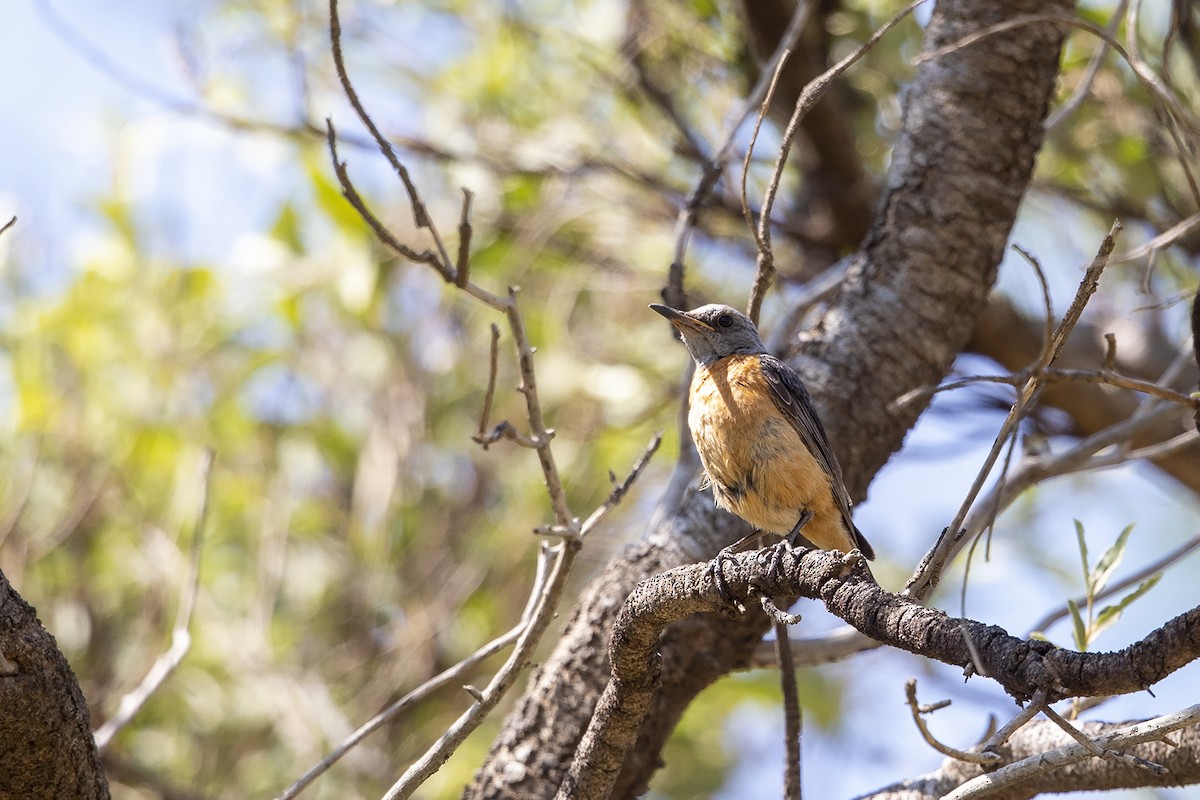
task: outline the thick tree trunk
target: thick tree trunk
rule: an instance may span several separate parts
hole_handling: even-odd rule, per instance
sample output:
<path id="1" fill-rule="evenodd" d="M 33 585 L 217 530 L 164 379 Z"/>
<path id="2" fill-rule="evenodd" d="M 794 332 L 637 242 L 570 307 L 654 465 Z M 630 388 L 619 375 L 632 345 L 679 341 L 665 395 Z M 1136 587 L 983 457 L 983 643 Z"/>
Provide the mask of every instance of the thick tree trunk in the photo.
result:
<path id="1" fill-rule="evenodd" d="M 32 607 L 23 600 L 0 571 L 0 751 L 0 800 L 56 800 L 67 798 L 82 800 L 103 800 L 111 795 L 92 735 L 89 712 L 77 680 L 50 633 L 43 627 Z"/>
<path id="2" fill-rule="evenodd" d="M 899 447 L 923 407 L 892 408 L 892 401 L 911 389 L 938 383 L 964 344 L 986 300 L 1043 138 L 1042 122 L 1053 94 L 1064 27 L 1038 22 L 988 36 L 923 62 L 908 92 L 904 127 L 895 149 L 885 191 L 872 228 L 847 277 L 843 293 L 815 330 L 804 336 L 793 360 L 817 401 L 852 494 L 861 498 L 875 473 Z M 614 615 L 636 582 L 663 569 L 709 557 L 744 530 L 740 523 L 713 508 L 709 495 L 692 493 L 658 532 L 616 557 L 585 591 L 556 649 L 532 677 L 465 798 L 537 798 L 554 796 L 608 677 L 607 642 Z M 659 762 L 661 747 L 683 711 L 701 689 L 744 662 L 768 624 L 760 613 L 751 613 L 739 619 L 703 614 L 671 627 L 661 641 L 663 683 L 640 736 L 627 761 L 612 796 L 629 797 L 643 789 Z M 939 0 L 926 34 L 925 53 L 957 44 L 964 36 L 1023 15 L 1070 10 L 1069 0 Z"/>

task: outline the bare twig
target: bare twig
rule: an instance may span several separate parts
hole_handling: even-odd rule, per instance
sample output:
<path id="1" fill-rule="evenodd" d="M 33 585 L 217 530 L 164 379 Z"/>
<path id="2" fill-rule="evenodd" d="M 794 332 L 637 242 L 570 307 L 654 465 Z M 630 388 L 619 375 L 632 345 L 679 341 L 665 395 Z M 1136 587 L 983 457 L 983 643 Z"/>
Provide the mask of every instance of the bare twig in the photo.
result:
<path id="1" fill-rule="evenodd" d="M 755 148 L 762 125 L 771 105 L 778 82 L 792 50 L 788 49 L 782 52 L 776 64 L 765 96 L 760 106 L 746 151 L 743 158 L 739 195 L 740 199 L 742 214 L 748 228 L 757 236 L 757 232 L 749 205 L 747 188 L 748 176 Z M 793 18 L 793 25 L 800 18 L 798 13 Z M 756 324 L 758 318 L 753 318 Z"/>
<path id="2" fill-rule="evenodd" d="M 278 796 L 276 800 L 291 800 L 296 797 L 316 779 L 323 774 L 370 734 L 402 714 L 434 691 L 457 680 L 470 669 L 516 641 L 527 622 L 524 618 L 519 625 L 488 643 L 454 665 L 428 680 L 377 714 L 357 729 L 324 758 Z"/>
<path id="3" fill-rule="evenodd" d="M 470 248 L 472 236 L 472 227 L 470 221 L 472 210 L 473 193 L 469 189 L 462 188 L 463 199 L 459 227 L 459 242 L 457 252 L 455 274 L 455 285 L 461 289 L 466 288 L 469 281 L 470 259 Z"/>
<path id="4" fill-rule="evenodd" d="M 6 232 L 15 225 L 17 221 L 17 217 L 15 215 L 0 227 L 0 236 Z"/>
<path id="5" fill-rule="evenodd" d="M 337 0 L 330 0 L 329 5 L 331 49 L 337 75 L 344 93 L 360 120 L 368 130 L 380 150 L 401 180 L 409 197 L 414 216 L 414 223 L 417 227 L 426 229 L 433 240 L 440 258 L 441 271 L 446 282 L 454 282 L 455 278 L 450 269 L 451 261 L 446 248 L 416 186 L 413 182 L 406 167 L 402 164 L 390 142 L 384 137 L 363 105 L 349 78 L 344 61 L 341 42 L 341 28 Z"/>
<path id="6" fill-rule="evenodd" d="M 616 507 L 628 492 L 656 452 L 662 441 L 663 431 L 658 431 L 653 437 L 635 463 L 624 481 L 618 484 L 614 482 L 614 486 L 608 497 L 579 527 L 579 534 L 581 538 L 595 529 L 608 513 Z"/>
<path id="7" fill-rule="evenodd" d="M 929 706 L 923 706 L 918 703 L 916 692 L 917 680 L 911 679 L 906 682 L 905 689 L 906 701 L 911 711 L 913 720 L 926 743 L 943 755 L 965 762 L 984 765 L 994 765 L 1002 759 L 995 753 L 972 752 L 957 749 L 943 743 L 934 736 L 922 716 L 950 705 L 949 699 Z"/>
<path id="8" fill-rule="evenodd" d="M 663 299 L 669 304 L 679 308 L 685 305 L 683 286 L 683 267 L 691 234 L 698 222 L 700 209 L 719 181 L 738 131 L 755 109 L 764 107 L 764 100 L 774 83 L 774 79 L 789 54 L 800 39 L 810 11 L 810 4 L 805 0 L 800 0 L 786 30 L 769 62 L 773 68 L 762 70 L 756 83 L 747 97 L 741 113 L 727 131 L 724 138 L 707 162 L 699 180 L 678 214 L 675 229 L 675 250 Z"/>
<path id="9" fill-rule="evenodd" d="M 979 746 L 978 750 L 985 753 L 992 752 L 1007 742 L 1018 730 L 1029 722 L 1041 711 L 1046 699 L 1046 691 L 1043 689 L 1038 691 L 1013 719 L 998 729 Z"/>
<path id="10" fill-rule="evenodd" d="M 328 145 L 335 172 L 342 188 L 342 194 L 368 225 L 379 240 L 399 255 L 413 262 L 426 264 L 434 268 L 449 282 L 454 278 L 447 272 L 446 266 L 439 258 L 437 254 L 427 249 L 419 252 L 400 242 L 391 232 L 370 210 L 357 191 L 349 177 L 346 164 L 339 159 L 336 147 L 337 135 L 331 119 L 326 118 Z"/>
<path id="11" fill-rule="evenodd" d="M 549 445 L 554 432 L 547 428 L 542 411 L 538 392 L 533 358 L 534 350 L 528 339 L 523 318 L 516 301 L 517 289 L 513 286 L 509 291 L 509 304 L 505 310 L 517 350 L 517 357 L 521 379 L 518 391 L 524 396 L 531 437 L 537 444 L 536 448 L 550 502 L 558 525 L 577 526 L 578 522 L 570 511 L 554 457 Z"/>
<path id="12" fill-rule="evenodd" d="M 782 625 L 787 626 L 799 624 L 802 620 L 801 616 L 786 612 L 779 608 L 773 600 L 768 596 L 761 593 L 757 593 L 762 609 L 773 621 L 777 625 Z"/>
<path id="13" fill-rule="evenodd" d="M 585 526 L 580 526 L 578 536 L 566 538 L 554 548 L 544 548 L 543 553 L 553 552 L 555 556 L 548 578 L 542 587 L 519 633 L 515 649 L 503 666 L 480 693 L 475 702 L 418 761 L 414 763 L 384 796 L 384 800 L 393 800 L 408 797 L 431 775 L 438 769 L 499 702 L 529 661 L 541 635 L 553 618 L 568 575 L 581 546 L 583 534 L 594 528 L 617 503 L 643 468 L 661 440 L 657 435 L 635 465 L 630 475 L 621 486 L 616 487 L 606 502 L 589 517 Z"/>
<path id="14" fill-rule="evenodd" d="M 1110 373 L 1115 371 L 1116 367 L 1117 349 L 1117 342 L 1115 334 L 1108 332 L 1104 334 L 1106 343 L 1106 349 L 1103 361 L 1103 370 Z"/>
<path id="15" fill-rule="evenodd" d="M 773 278 L 774 270 L 774 256 L 771 248 L 770 219 L 773 207 L 792 144 L 798 132 L 801 120 L 824 94 L 834 79 L 865 55 L 888 32 L 925 0 L 915 0 L 877 30 L 859 47 L 832 67 L 808 83 L 801 92 L 795 104 L 793 112 L 783 133 L 773 172 L 766 188 L 758 223 L 756 238 L 758 245 L 757 270 L 747 307 L 750 318 L 757 320 L 763 298 Z"/>
<path id="16" fill-rule="evenodd" d="M 1115 256 L 1111 259 L 1111 263 L 1123 263 L 1134 261 L 1170 246 L 1185 236 L 1193 229 L 1200 225 L 1200 211 L 1185 218 L 1162 233 L 1154 237 L 1141 246 Z"/>
<path id="17" fill-rule="evenodd" d="M 494 399 L 495 388 L 498 369 L 498 348 L 500 333 L 498 325 L 492 322 L 490 326 L 491 334 L 489 357 L 489 376 L 481 413 L 478 433 L 473 439 L 487 449 L 489 442 L 484 440 L 488 435 L 486 431 L 489 421 L 491 409 Z"/>
<path id="18" fill-rule="evenodd" d="M 1033 367 L 1004 375 L 976 375 L 933 387 L 923 388 L 910 391 L 893 402 L 899 407 L 933 394 L 954 390 L 977 383 L 995 383 L 1021 387 L 1037 375 L 1047 384 L 1069 382 L 1103 384 L 1134 391 L 1189 408 L 1200 409 L 1200 398 L 1174 391 L 1160 382 L 1152 382 L 1115 373 L 1106 362 L 1102 370 L 1044 368 Z"/>
<path id="19" fill-rule="evenodd" d="M 206 450 L 201 461 L 199 480 L 201 488 L 201 499 L 192 534 L 189 578 L 178 609 L 170 646 L 156 661 L 136 688 L 123 697 L 116 713 L 97 730 L 94 738 L 98 749 L 104 751 L 117 733 L 134 718 L 137 713 L 183 660 L 190 648 L 191 640 L 190 628 L 200 584 L 201 562 L 209 504 L 211 470 L 214 456 L 212 450 Z"/>
<path id="20" fill-rule="evenodd" d="M 1123 229 L 1119 221 L 1114 221 L 1078 288 L 1074 299 L 1043 349 L 1038 361 L 1000 428 L 992 447 L 947 531 L 958 532 L 1009 438 L 1015 434 L 1018 424 L 1040 391 L 1042 383 L 1039 375 L 1057 359 L 1089 299 L 1097 289 L 1099 279 L 1115 246 L 1116 236 Z M 953 536 L 943 535 L 922 561 L 922 565 L 909 581 L 904 593 L 918 598 L 923 597 L 936 586 L 943 565 L 956 549 Z"/>
<path id="21" fill-rule="evenodd" d="M 1096 757 L 1124 763 L 1159 775 L 1166 774 L 1166 769 L 1162 765 L 1119 751 L 1102 747 L 1085 735 L 1069 721 L 1064 718 L 1048 705 L 1044 703 L 1041 710 L 1046 717 Z"/>
<path id="22" fill-rule="evenodd" d="M 936 59 L 970 46 L 987 37 L 1032 24 L 1048 23 L 1082 29 L 1102 40 L 1125 60 L 1151 96 L 1155 98 L 1192 132 L 1200 130 L 1200 123 L 1191 117 L 1183 103 L 1136 54 L 1132 54 L 1103 29 L 1091 22 L 1082 18 L 1050 13 L 1026 15 L 1014 17 L 981 30 L 975 31 L 955 42 L 933 51 L 922 54 L 915 59 L 915 63 Z"/>
<path id="23" fill-rule="evenodd" d="M 554 434 L 546 425 L 537 389 L 533 355 L 514 286 L 504 295 L 493 294 L 471 282 L 466 261 L 469 254 L 471 194 L 466 191 L 460 221 L 460 246 L 457 263 L 452 264 L 443 242 L 407 172 L 362 105 L 346 73 L 341 47 L 337 0 L 330 0 L 330 33 L 335 65 L 341 85 L 354 109 L 405 186 L 417 226 L 429 231 L 437 250 L 418 253 L 402 244 L 371 212 L 350 181 L 345 165 L 338 160 L 333 124 L 326 125 L 330 152 L 344 195 L 382 242 L 405 257 L 431 266 L 442 278 L 476 299 L 505 314 L 513 338 L 520 377 L 518 389 L 525 399 L 528 434 L 520 433 L 510 422 L 501 422 L 490 434 L 484 433 L 494 391 L 495 369 L 494 360 L 479 434 L 475 437 L 482 445 L 504 438 L 536 450 L 555 521 L 546 529 L 562 539 L 555 547 L 544 545 L 539 550 L 539 574 L 547 577 L 535 585 L 513 651 L 485 688 L 472 695 L 476 701 L 450 727 L 387 791 L 387 799 L 407 797 L 444 763 L 512 687 L 518 675 L 529 665 L 532 652 L 555 614 L 569 574 L 581 546 L 581 525 L 571 512 L 550 444 Z M 540 562 L 553 561 L 549 567 Z M 604 514 L 592 515 L 597 520 Z"/>
<path id="24" fill-rule="evenodd" d="M 1049 704 L 1043 702 L 1040 710 L 1045 716 L 1084 748 L 1091 756 L 1102 757 L 1105 752 L 1103 748 L 1085 736 L 1082 732 L 1056 712 Z"/>
<path id="25" fill-rule="evenodd" d="M 529 663 L 534 649 L 552 620 L 568 576 L 582 544 L 578 538 L 564 540 L 553 549 L 554 559 L 547 582 L 538 594 L 533 613 L 527 623 L 522 627 L 513 651 L 482 692 L 483 700 L 476 700 L 416 762 L 412 764 L 384 796 L 384 800 L 395 800 L 408 797 L 430 776 L 439 769 L 466 738 L 485 718 L 515 683 L 517 677 Z"/>
<path id="26" fill-rule="evenodd" d="M 1045 130 L 1050 131 L 1056 127 L 1079 108 L 1087 97 L 1106 56 L 1111 48 L 1106 39 L 1101 38 L 1098 48 L 1091 58 L 1079 83 L 1069 98 L 1049 115 L 1044 123 Z M 1120 0 L 1104 30 L 1109 38 L 1114 37 L 1130 0 Z"/>

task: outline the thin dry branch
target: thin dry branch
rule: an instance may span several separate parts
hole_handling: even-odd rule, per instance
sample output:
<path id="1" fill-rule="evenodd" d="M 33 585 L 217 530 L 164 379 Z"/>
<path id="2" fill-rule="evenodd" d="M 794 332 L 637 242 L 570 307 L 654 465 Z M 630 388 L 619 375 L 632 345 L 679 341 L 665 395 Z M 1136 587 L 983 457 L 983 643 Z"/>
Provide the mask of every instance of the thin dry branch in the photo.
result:
<path id="1" fill-rule="evenodd" d="M 774 255 L 771 248 L 770 218 L 789 153 L 803 118 L 825 93 L 835 78 L 864 56 L 885 35 L 925 0 L 915 0 L 877 30 L 859 47 L 832 67 L 808 83 L 800 93 L 782 137 L 773 172 L 765 191 L 756 234 L 758 249 L 756 274 L 747 306 L 747 315 L 757 322 L 762 301 L 774 275 Z"/>
<path id="2" fill-rule="evenodd" d="M 1039 690 L 1034 696 L 1014 718 L 998 729 L 979 746 L 978 750 L 983 753 L 994 752 L 1000 747 L 1009 741 L 1016 732 L 1030 721 L 1039 713 L 1045 702 L 1046 690 Z"/>
<path id="3" fill-rule="evenodd" d="M 554 548 L 543 544 L 539 554 L 539 574 L 547 577 L 535 583 L 512 653 L 484 689 L 469 692 L 476 702 L 388 789 L 386 799 L 408 797 L 443 764 L 515 684 L 516 678 L 529 664 L 534 649 L 555 615 L 569 574 L 581 547 L 582 527 L 571 512 L 550 444 L 555 432 L 547 427 L 539 398 L 533 355 L 514 286 L 504 295 L 490 293 L 469 280 L 469 259 L 471 194 L 465 191 L 459 225 L 460 246 L 453 264 L 417 189 L 405 168 L 364 107 L 347 74 L 341 48 L 337 0 L 330 0 L 330 35 L 336 71 L 348 100 L 405 186 L 417 226 L 429 231 L 437 251 L 416 252 L 399 241 L 374 215 L 354 187 L 345 164 L 338 160 L 335 133 L 331 122 L 326 125 L 330 154 L 344 195 L 381 242 L 408 259 L 431 266 L 447 282 L 487 305 L 504 313 L 513 338 L 520 377 L 519 392 L 524 396 L 528 433 L 522 433 L 505 420 L 489 434 L 483 433 L 494 393 L 495 359 L 494 354 L 480 430 L 475 439 L 485 445 L 504 437 L 537 452 L 555 522 L 542 529 L 562 538 Z M 608 503 L 588 520 L 595 525 L 625 491 L 619 486 Z M 549 567 L 543 562 L 554 559 Z"/>
<path id="4" fill-rule="evenodd" d="M 1107 40 L 1102 38 L 1099 46 L 1089 61 L 1083 76 L 1069 98 L 1049 115 L 1044 124 L 1047 131 L 1054 129 L 1078 109 L 1086 99 L 1097 76 L 1110 47 Z M 1105 29 L 1108 38 L 1114 37 L 1125 13 L 1129 0 L 1120 0 Z"/>
<path id="5" fill-rule="evenodd" d="M 0 226 L 0 236 L 6 232 L 15 225 L 17 221 L 17 217 L 13 216 L 2 226 Z"/>
<path id="6" fill-rule="evenodd" d="M 212 450 L 205 450 L 200 467 L 199 484 L 201 488 L 201 501 L 193 528 L 190 559 L 190 574 L 178 609 L 170 646 L 155 662 L 136 688 L 123 697 L 116 713 L 97 730 L 94 737 L 98 751 L 104 751 L 117 733 L 128 724 L 178 666 L 189 651 L 191 643 L 191 624 L 200 586 L 201 560 L 209 507 L 210 479 L 214 455 Z"/>
<path id="7" fill-rule="evenodd" d="M 587 519 L 587 528 L 580 526 L 575 536 L 565 536 L 557 546 L 543 549 L 543 553 L 552 551 L 556 554 L 548 578 L 542 587 L 519 635 L 513 652 L 485 689 L 471 692 L 476 702 L 458 718 L 429 750 L 403 774 L 384 796 L 384 800 L 397 800 L 408 797 L 443 764 L 501 700 L 530 661 L 542 634 L 554 618 L 568 575 L 581 548 L 583 536 L 601 522 L 608 512 L 614 508 L 640 473 L 661 441 L 661 436 L 656 436 L 635 465 L 625 482 L 615 487 L 607 500 Z"/>
<path id="8" fill-rule="evenodd" d="M 402 182 L 409 198 L 416 226 L 427 230 L 434 242 L 440 257 L 440 271 L 447 282 L 455 282 L 455 277 L 450 269 L 451 260 L 435 224 L 428 212 L 421 195 L 391 144 L 383 135 L 363 105 L 350 79 L 345 66 L 341 42 L 341 27 L 337 0 L 330 0 L 329 7 L 331 50 L 337 75 L 343 91 L 355 112 L 376 143 L 379 150 L 388 161 Z"/>
<path id="9" fill-rule="evenodd" d="M 929 729 L 923 716 L 950 705 L 949 699 L 929 706 L 923 706 L 919 704 L 916 693 L 917 681 L 911 678 L 905 684 L 906 702 L 910 709 L 913 720 L 926 743 L 941 754 L 965 762 L 991 766 L 1001 761 L 1001 757 L 995 753 L 966 751 L 946 745 L 935 737 Z"/>
<path id="10" fill-rule="evenodd" d="M 275 800 L 291 800 L 296 797 L 315 780 L 328 770 L 369 735 L 402 714 L 437 689 L 458 680 L 473 667 L 515 642 L 527 623 L 523 620 L 518 626 L 488 643 L 454 665 L 426 681 L 381 711 L 349 735 L 332 751 L 278 796 Z"/>
<path id="11" fill-rule="evenodd" d="M 987 37 L 1028 25 L 1049 23 L 1081 29 L 1090 33 L 1103 41 L 1125 60 L 1149 94 L 1172 114 L 1174 118 L 1193 134 L 1200 132 L 1200 122 L 1191 115 L 1186 106 L 1135 53 L 1131 53 L 1103 29 L 1088 20 L 1057 14 L 1033 14 L 1016 17 L 972 33 L 953 43 L 937 50 L 922 54 L 915 59 L 916 63 L 939 58 L 970 46 Z"/>
<path id="12" fill-rule="evenodd" d="M 742 111 L 727 131 L 721 143 L 706 164 L 699 180 L 678 214 L 675 227 L 675 250 L 663 296 L 668 305 L 679 307 L 686 305 L 683 283 L 683 266 L 692 232 L 698 223 L 700 209 L 715 188 L 723 172 L 738 131 L 756 108 L 763 108 L 774 82 L 774 78 L 799 40 L 809 15 L 811 5 L 805 0 L 798 3 L 787 29 L 769 63 L 773 65 L 771 70 L 764 69 L 745 101 Z"/>
<path id="13" fill-rule="evenodd" d="M 1038 369 L 1036 366 L 1004 375 L 974 375 L 937 386 L 924 388 L 909 392 L 895 401 L 897 407 L 939 393 L 955 390 L 979 383 L 1003 384 L 1021 388 L 1036 376 L 1048 384 L 1075 382 L 1075 383 L 1102 384 L 1134 391 L 1185 407 L 1200 410 L 1200 398 L 1173 390 L 1159 382 L 1147 381 L 1118 373 L 1107 365 L 1097 370 L 1049 368 Z"/>
<path id="14" fill-rule="evenodd" d="M 1006 417 L 986 458 L 953 520 L 935 544 L 927 553 L 906 586 L 905 593 L 916 598 L 926 597 L 939 582 L 942 569 L 961 544 L 958 534 L 995 463 L 1010 437 L 1014 436 L 1021 419 L 1038 395 L 1042 384 L 1038 374 L 1051 366 L 1058 357 L 1089 299 L 1098 287 L 1099 279 L 1115 246 L 1117 234 L 1123 229 L 1119 221 L 1114 221 L 1078 288 L 1074 299 L 1043 349 L 1032 372 Z"/>
<path id="15" fill-rule="evenodd" d="M 498 370 L 498 356 L 500 333 L 498 325 L 492 322 L 490 326 L 491 336 L 489 354 L 489 369 L 487 386 L 482 407 L 478 432 L 474 438 L 486 450 L 489 444 L 487 431 L 495 392 L 496 379 Z"/>
<path id="16" fill-rule="evenodd" d="M 1170 246 L 1181 239 L 1193 229 L 1200 225 L 1200 211 L 1185 218 L 1162 233 L 1154 237 L 1142 245 L 1127 252 L 1116 255 L 1111 259 L 1111 263 L 1123 263 L 1138 260 Z"/>

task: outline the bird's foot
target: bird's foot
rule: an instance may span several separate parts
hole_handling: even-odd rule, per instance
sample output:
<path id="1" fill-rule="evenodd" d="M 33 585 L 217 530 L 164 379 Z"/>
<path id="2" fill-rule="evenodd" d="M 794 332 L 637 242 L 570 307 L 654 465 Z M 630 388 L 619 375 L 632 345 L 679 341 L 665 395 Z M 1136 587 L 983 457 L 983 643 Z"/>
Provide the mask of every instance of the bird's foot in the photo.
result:
<path id="1" fill-rule="evenodd" d="M 707 572 L 711 574 L 712 580 L 719 595 L 723 600 L 737 608 L 740 613 L 746 614 L 746 606 L 731 593 L 723 569 L 725 562 L 734 561 L 734 554 L 743 542 L 738 542 L 722 549 L 708 565 Z"/>
<path id="2" fill-rule="evenodd" d="M 798 548 L 791 542 L 789 537 L 759 551 L 757 555 L 759 562 L 769 575 L 782 580 L 785 576 L 783 570 L 783 556 L 789 554 L 793 554 Z"/>

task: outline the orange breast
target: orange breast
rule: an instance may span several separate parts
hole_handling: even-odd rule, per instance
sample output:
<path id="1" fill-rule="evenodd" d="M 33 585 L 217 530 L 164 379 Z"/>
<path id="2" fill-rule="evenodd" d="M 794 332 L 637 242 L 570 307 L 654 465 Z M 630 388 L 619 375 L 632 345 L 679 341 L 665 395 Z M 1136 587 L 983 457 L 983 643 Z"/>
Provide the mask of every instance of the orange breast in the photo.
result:
<path id="1" fill-rule="evenodd" d="M 758 528 L 783 535 L 790 533 L 805 509 L 814 515 L 801 534 L 819 548 L 850 551 L 854 546 L 833 497 L 830 479 L 803 443 L 793 426 L 777 409 L 756 355 L 735 355 L 696 369 L 690 392 L 689 426 L 718 504 Z"/>

